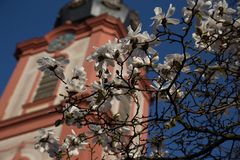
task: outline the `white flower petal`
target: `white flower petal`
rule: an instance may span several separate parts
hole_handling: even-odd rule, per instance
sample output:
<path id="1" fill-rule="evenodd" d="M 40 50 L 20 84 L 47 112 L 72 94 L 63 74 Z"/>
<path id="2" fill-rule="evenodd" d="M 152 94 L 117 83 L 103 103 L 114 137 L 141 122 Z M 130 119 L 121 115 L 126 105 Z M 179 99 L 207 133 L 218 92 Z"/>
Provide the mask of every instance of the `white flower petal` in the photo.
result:
<path id="1" fill-rule="evenodd" d="M 155 15 L 161 15 L 162 13 L 162 8 L 160 7 L 155 7 L 154 10 Z"/>
<path id="2" fill-rule="evenodd" d="M 169 8 L 166 15 L 167 18 L 172 16 L 173 15 L 175 11 L 175 7 L 171 6 L 173 5 L 171 4 L 170 3 Z"/>
<path id="3" fill-rule="evenodd" d="M 170 18 L 166 21 L 170 24 L 176 25 L 180 23 L 180 21 L 178 19 Z"/>

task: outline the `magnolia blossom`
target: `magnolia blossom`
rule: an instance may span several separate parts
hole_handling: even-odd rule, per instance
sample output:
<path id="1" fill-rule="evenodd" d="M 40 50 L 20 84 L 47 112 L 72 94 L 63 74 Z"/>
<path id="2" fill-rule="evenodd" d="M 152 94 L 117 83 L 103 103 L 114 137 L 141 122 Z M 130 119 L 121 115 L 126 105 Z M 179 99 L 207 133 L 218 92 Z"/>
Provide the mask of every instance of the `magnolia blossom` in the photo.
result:
<path id="1" fill-rule="evenodd" d="M 154 80 L 152 85 L 151 86 L 151 87 L 159 92 L 158 94 L 158 98 L 161 100 L 169 100 L 169 96 L 166 91 L 169 90 L 170 95 L 176 100 L 180 99 L 184 97 L 184 92 L 180 90 L 182 89 L 175 87 L 177 86 L 173 84 L 170 88 L 170 86 L 171 82 L 162 83 L 155 80 Z"/>
<path id="2" fill-rule="evenodd" d="M 85 90 L 86 88 L 85 89 L 86 77 L 86 73 L 83 67 L 75 67 L 73 70 L 73 75 L 71 79 L 72 80 L 67 80 L 67 83 L 66 88 L 68 91 L 81 92 Z"/>
<path id="3" fill-rule="evenodd" d="M 78 137 L 74 131 L 75 130 L 72 130 L 72 134 L 68 135 L 64 140 L 64 142 L 61 147 L 61 150 L 66 152 L 71 156 L 75 156 L 79 155 L 79 150 L 85 149 L 85 145 L 88 144 L 86 141 L 81 139 L 81 137 Z"/>
<path id="4" fill-rule="evenodd" d="M 64 72 L 63 74 L 64 69 L 63 69 L 65 65 L 69 63 L 69 60 L 66 59 L 59 61 L 53 58 L 45 56 L 46 57 L 43 57 L 37 60 L 37 63 L 40 65 L 39 70 L 43 71 L 48 74 L 50 75 L 54 75 L 54 73 L 60 78 L 63 80 L 64 78 L 65 80 Z"/>
<path id="5" fill-rule="evenodd" d="M 190 71 L 190 67 L 186 64 L 182 65 L 184 58 L 184 54 L 180 54 L 176 53 L 174 54 L 170 54 L 166 56 L 163 64 L 158 64 L 155 68 L 160 75 L 166 80 L 172 80 L 175 76 L 178 70 L 179 72 L 180 68 L 182 73 L 183 72 L 188 73 Z M 188 57 L 188 55 L 186 55 L 186 60 Z"/>
<path id="6" fill-rule="evenodd" d="M 221 77 L 222 78 L 226 78 L 226 66 L 219 66 L 217 63 L 216 65 L 212 65 L 208 66 L 208 68 L 204 70 L 203 68 L 199 68 L 195 69 L 195 72 L 199 74 L 203 74 L 202 75 L 203 80 L 206 80 L 212 83 L 213 82 L 214 82 Z"/>
<path id="7" fill-rule="evenodd" d="M 42 152 L 48 152 L 50 157 L 56 157 L 58 155 L 59 149 L 58 138 L 55 137 L 53 131 L 51 130 L 40 129 L 40 131 L 39 129 L 40 135 L 35 137 L 35 138 L 37 141 L 37 143 L 35 145 L 35 149 L 39 149 L 41 153 Z"/>
<path id="8" fill-rule="evenodd" d="M 198 31 L 192 34 L 193 39 L 194 37 L 195 42 L 195 46 L 198 48 L 208 48 L 206 49 L 211 50 L 210 45 L 209 47 L 208 42 L 209 44 L 211 39 L 209 38 L 212 38 L 210 34 L 211 33 L 207 31 L 208 27 L 207 29 L 207 21 L 203 21 L 201 26 L 199 26 L 196 30 Z"/>
<path id="9" fill-rule="evenodd" d="M 98 81 L 94 81 L 92 85 L 93 89 L 93 90 L 95 93 L 95 94 L 87 99 L 90 103 L 90 108 L 91 108 L 98 111 L 102 112 L 106 112 L 110 110 L 112 106 L 111 101 L 112 101 L 112 97 L 108 97 L 109 93 L 110 95 L 110 90 L 107 90 L 107 83 L 106 85 L 103 81 L 105 80 L 102 80 Z"/>
<path id="10" fill-rule="evenodd" d="M 156 38 L 156 36 L 152 34 L 150 36 L 149 33 L 146 31 L 145 31 L 141 33 L 142 25 L 141 23 L 140 23 L 137 28 L 136 30 L 133 30 L 131 26 L 129 26 L 127 27 L 128 33 L 127 37 L 125 38 L 129 39 L 133 39 L 137 40 L 137 43 L 141 44 L 139 45 L 144 45 L 144 42 L 151 42 L 151 44 L 153 44 L 153 40 L 157 39 Z"/>
<path id="11" fill-rule="evenodd" d="M 165 58 L 164 64 L 166 64 L 177 69 L 177 70 L 180 69 L 181 69 L 182 72 L 188 72 L 190 70 L 189 66 L 185 65 L 184 65 L 182 69 L 181 66 L 185 57 L 186 59 L 190 57 L 188 56 L 190 55 L 186 54 L 186 57 L 185 56 L 184 54 L 180 54 L 176 53 L 174 54 L 168 54 Z"/>
<path id="12" fill-rule="evenodd" d="M 228 7 L 228 3 L 224 0 L 216 3 L 214 3 L 213 8 L 207 10 L 210 16 L 211 17 L 207 16 L 201 18 L 197 18 L 196 28 L 196 32 L 192 34 L 195 41 L 195 46 L 198 48 L 203 49 L 207 49 L 207 50 L 212 52 L 214 51 L 221 52 L 221 50 L 227 48 L 227 45 L 232 43 L 236 43 L 236 39 L 232 37 L 237 34 L 233 32 L 230 38 L 229 36 L 231 35 L 225 34 L 230 32 L 232 28 L 228 26 L 233 23 L 233 15 L 236 11 L 233 9 Z M 236 27 L 238 24 L 237 20 L 234 24 Z M 204 4 L 202 1 L 202 5 Z M 210 7 L 210 3 L 209 1 L 209 5 Z"/>
<path id="13" fill-rule="evenodd" d="M 192 34 L 192 36 L 195 41 L 195 46 L 198 48 L 202 49 L 206 49 L 209 51 L 218 51 L 222 49 L 222 48 L 226 48 L 227 44 L 226 42 L 229 40 L 231 40 L 229 36 L 228 35 L 222 36 L 223 35 L 230 31 L 230 28 L 226 27 L 222 22 L 219 22 L 214 19 L 210 17 L 202 21 L 200 25 L 196 27 L 196 32 Z M 235 40 L 234 38 L 233 41 Z"/>
<path id="14" fill-rule="evenodd" d="M 187 2 L 188 6 L 183 8 L 183 16 L 186 23 L 188 23 L 192 17 L 193 14 L 197 14 L 200 17 L 208 17 L 208 11 L 211 7 L 212 5 L 212 1 L 208 0 L 187 0 Z M 197 19 L 198 21 L 196 22 L 199 22 L 199 19 Z"/>
<path id="15" fill-rule="evenodd" d="M 216 19 L 219 22 L 224 22 L 231 23 L 232 21 L 232 15 L 237 11 L 233 9 L 228 7 L 228 2 L 227 4 L 226 0 L 221 0 L 223 1 L 219 1 L 219 2 L 214 4 L 212 9 L 210 11 L 209 9 L 209 14 L 213 16 L 215 20 Z"/>
<path id="16" fill-rule="evenodd" d="M 128 127 L 124 126 L 120 128 L 119 127 L 119 132 L 121 132 L 123 134 L 128 135 L 130 132 L 131 131 Z"/>
<path id="17" fill-rule="evenodd" d="M 156 28 L 162 25 L 162 26 L 166 27 L 168 25 L 175 25 L 179 24 L 180 21 L 179 20 L 174 18 L 169 18 L 174 14 L 175 10 L 175 7 L 172 6 L 172 4 L 170 4 L 166 15 L 162 12 L 162 8 L 158 7 L 157 6 L 154 10 L 155 14 L 155 16 L 150 19 L 153 19 L 154 20 L 152 25 L 156 26 L 154 27 Z"/>
<path id="18" fill-rule="evenodd" d="M 92 141 L 93 141 L 94 144 L 100 144 L 105 148 L 107 148 L 110 142 L 111 141 L 109 135 L 108 137 L 106 133 L 104 133 L 104 129 L 99 125 L 90 124 L 89 127 L 90 131 L 89 134 L 91 135 L 95 135 Z"/>
<path id="19" fill-rule="evenodd" d="M 86 72 L 85 72 L 83 67 L 82 66 L 80 67 L 78 66 L 73 69 L 73 74 L 72 79 L 79 79 L 83 81 L 86 80 Z"/>
<path id="20" fill-rule="evenodd" d="M 127 73 L 129 77 L 134 77 L 140 74 L 140 70 L 132 64 L 131 63 L 128 67 Z"/>
<path id="21" fill-rule="evenodd" d="M 143 58 L 134 56 L 132 59 L 132 62 L 133 66 L 137 67 L 138 68 L 139 68 L 145 65 L 150 65 L 150 58 L 146 56 Z"/>
<path id="22" fill-rule="evenodd" d="M 159 56 L 157 52 L 155 52 L 151 58 L 151 60 L 154 64 L 155 63 L 159 61 Z"/>
<path id="23" fill-rule="evenodd" d="M 78 107 L 74 106 L 66 106 L 66 111 L 65 109 L 64 115 L 65 121 L 67 125 L 75 125 L 79 128 L 83 127 L 82 126 L 82 122 L 84 117 L 87 113 L 87 112 L 83 110 L 85 109 L 79 109 Z"/>
<path id="24" fill-rule="evenodd" d="M 129 135 L 130 131 L 130 129 L 126 127 L 122 127 L 118 128 L 113 132 L 112 133 L 111 128 L 103 128 L 102 126 L 93 124 L 90 124 L 89 127 L 90 131 L 89 132 L 90 135 L 95 135 L 92 141 L 93 141 L 94 144 L 101 144 L 103 147 L 105 152 L 111 152 L 109 151 L 118 152 L 120 148 L 124 148 L 124 146 L 123 145 L 127 143 L 125 135 Z"/>
<path id="25" fill-rule="evenodd" d="M 140 62 L 141 61 L 142 61 L 140 67 L 145 66 L 151 65 L 150 64 L 151 62 L 155 63 L 158 58 L 157 56 L 158 52 L 154 49 L 152 47 L 148 47 L 148 49 L 146 50 L 140 49 L 142 48 L 137 48 L 133 50 L 131 55 L 128 59 L 128 63 L 130 64 L 134 64 L 135 66 L 135 64 Z"/>
<path id="26" fill-rule="evenodd" d="M 118 40 L 116 39 L 113 41 L 109 41 L 104 45 L 98 48 L 96 48 L 96 51 L 86 59 L 91 62 L 91 61 L 95 61 L 95 70 L 98 71 L 102 69 L 104 69 L 106 70 L 108 66 L 115 66 L 114 61 L 116 59 L 117 59 L 121 60 L 121 56 L 120 54 L 124 51 L 122 47 L 122 43 L 118 43 Z"/>

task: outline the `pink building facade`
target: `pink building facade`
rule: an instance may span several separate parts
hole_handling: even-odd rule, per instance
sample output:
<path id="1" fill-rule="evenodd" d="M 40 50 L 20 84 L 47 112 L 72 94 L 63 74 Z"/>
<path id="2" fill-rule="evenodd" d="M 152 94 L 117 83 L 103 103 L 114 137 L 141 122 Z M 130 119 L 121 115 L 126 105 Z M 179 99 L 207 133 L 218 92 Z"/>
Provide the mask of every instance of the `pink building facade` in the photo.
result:
<path id="1" fill-rule="evenodd" d="M 108 41 L 116 38 L 120 38 L 126 36 L 126 25 L 130 24 L 132 25 L 136 24 L 136 15 L 120 2 L 113 4 L 109 1 L 91 0 L 87 1 L 81 0 L 70 2 L 63 7 L 57 20 L 54 29 L 47 34 L 40 38 L 35 38 L 22 42 L 17 45 L 16 54 L 18 61 L 15 69 L 10 79 L 0 100 L 0 160 L 45 160 L 50 159 L 47 154 L 40 153 L 39 151 L 34 149 L 34 137 L 38 135 L 38 129 L 43 128 L 53 129 L 57 136 L 64 138 L 70 131 L 69 127 L 62 125 L 58 127 L 54 127 L 54 123 L 57 119 L 61 118 L 61 114 L 57 113 L 54 108 L 62 103 L 62 99 L 58 95 L 64 92 L 64 85 L 59 80 L 55 80 L 45 76 L 42 72 L 38 71 L 37 59 L 45 55 L 48 55 L 55 58 L 62 57 L 67 58 L 71 61 L 65 68 L 65 72 L 66 76 L 70 75 L 73 67 L 77 65 L 82 66 L 86 69 L 88 82 L 89 84 L 96 79 L 93 63 L 86 62 L 86 58 L 95 51 L 93 46 L 99 47 Z M 140 113 L 147 116 L 150 97 L 139 93 L 139 99 L 142 107 Z M 90 159 L 90 153 L 83 150 L 80 154 L 81 159 Z M 98 146 L 94 156 L 100 159 L 104 151 Z M 116 104 L 111 113 L 123 112 L 119 106 L 121 104 Z M 85 13 L 79 17 L 76 17 L 77 13 L 85 10 L 86 6 L 89 13 Z M 134 114 L 136 107 L 133 103 L 129 110 L 130 114 Z M 73 10 L 77 12 L 68 17 Z M 96 10 L 100 10 L 95 14 Z"/>

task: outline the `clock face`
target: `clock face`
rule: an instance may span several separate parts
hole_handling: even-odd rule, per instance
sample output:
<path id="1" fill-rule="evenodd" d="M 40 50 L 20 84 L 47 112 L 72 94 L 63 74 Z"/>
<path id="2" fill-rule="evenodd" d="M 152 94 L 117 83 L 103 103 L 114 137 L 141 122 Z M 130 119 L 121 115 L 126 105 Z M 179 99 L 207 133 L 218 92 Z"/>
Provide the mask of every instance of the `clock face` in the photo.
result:
<path id="1" fill-rule="evenodd" d="M 57 37 L 51 41 L 48 47 L 48 51 L 51 52 L 58 51 L 63 49 L 67 47 L 75 38 L 74 34 L 70 33 L 66 33 L 66 34 L 61 35 Z"/>

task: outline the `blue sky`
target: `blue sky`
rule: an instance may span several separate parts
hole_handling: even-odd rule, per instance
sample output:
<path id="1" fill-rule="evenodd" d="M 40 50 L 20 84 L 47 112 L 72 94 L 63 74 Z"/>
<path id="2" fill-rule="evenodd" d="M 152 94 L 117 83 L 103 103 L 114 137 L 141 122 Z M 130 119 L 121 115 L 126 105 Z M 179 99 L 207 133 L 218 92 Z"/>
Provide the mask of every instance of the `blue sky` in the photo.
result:
<path id="1" fill-rule="evenodd" d="M 16 64 L 16 60 L 14 57 L 15 48 L 17 43 L 26 40 L 36 37 L 40 37 L 52 30 L 55 19 L 59 10 L 63 5 L 70 0 L 5 0 L 1 0 L 0 3 L 0 76 L 0 94 L 1 96 L 7 83 L 14 69 Z M 150 25 L 152 22 L 149 17 L 155 16 L 153 10 L 155 6 L 161 6 L 166 11 L 170 3 L 174 4 L 176 7 L 176 11 L 175 15 L 178 16 L 181 14 L 181 10 L 182 6 L 185 2 L 185 0 L 124 0 L 124 3 L 128 5 L 132 9 L 136 10 L 139 14 L 143 25 L 143 30 L 151 30 Z"/>

